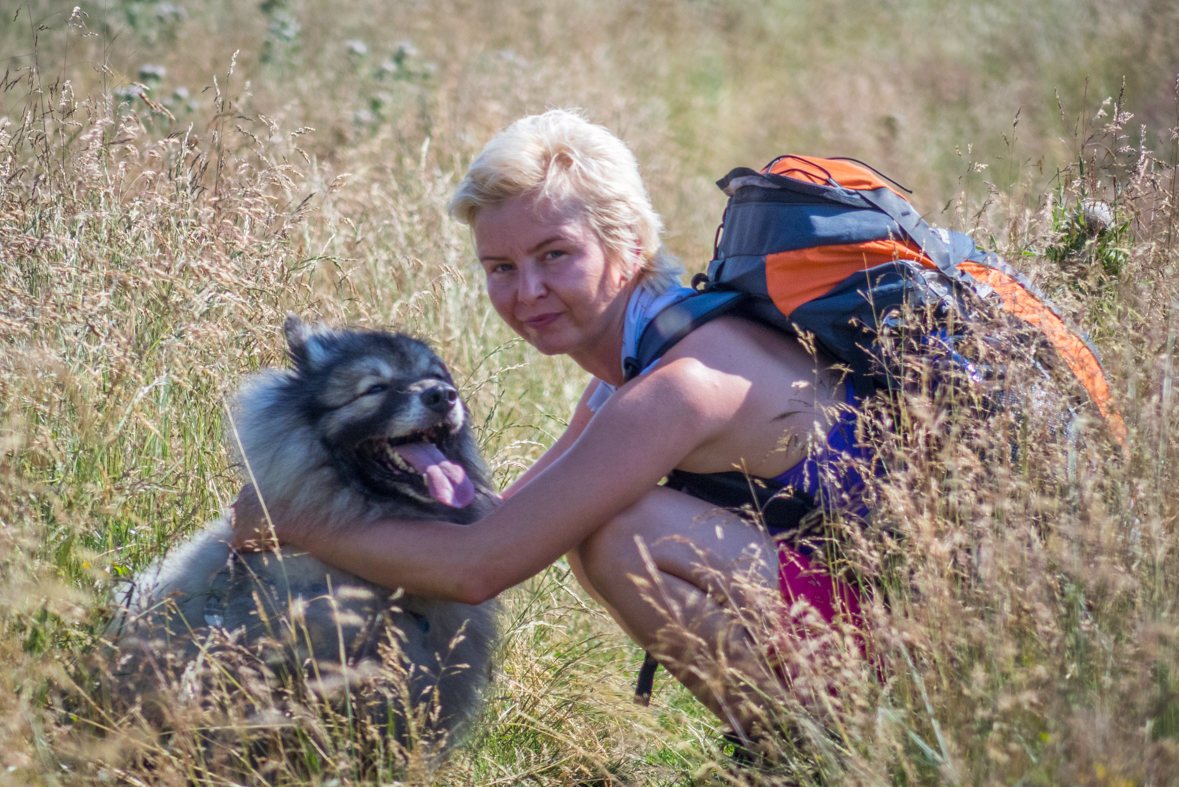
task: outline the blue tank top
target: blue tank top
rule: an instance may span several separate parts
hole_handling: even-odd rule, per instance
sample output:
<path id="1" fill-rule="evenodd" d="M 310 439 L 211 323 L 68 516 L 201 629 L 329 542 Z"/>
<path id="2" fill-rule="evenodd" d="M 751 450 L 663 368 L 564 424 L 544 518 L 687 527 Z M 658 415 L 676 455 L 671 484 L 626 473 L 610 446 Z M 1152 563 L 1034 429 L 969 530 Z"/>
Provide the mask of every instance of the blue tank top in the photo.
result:
<path id="1" fill-rule="evenodd" d="M 845 385 L 845 404 L 849 406 L 841 412 L 839 418 L 827 435 L 826 444 L 818 448 L 809 456 L 772 480 L 786 487 L 791 487 L 812 497 L 818 507 L 828 510 L 839 508 L 861 517 L 866 516 L 869 511 L 863 501 L 864 479 L 855 466 L 858 460 L 866 462 L 871 459 L 871 453 L 854 439 L 858 414 L 856 397 L 852 385 Z"/>

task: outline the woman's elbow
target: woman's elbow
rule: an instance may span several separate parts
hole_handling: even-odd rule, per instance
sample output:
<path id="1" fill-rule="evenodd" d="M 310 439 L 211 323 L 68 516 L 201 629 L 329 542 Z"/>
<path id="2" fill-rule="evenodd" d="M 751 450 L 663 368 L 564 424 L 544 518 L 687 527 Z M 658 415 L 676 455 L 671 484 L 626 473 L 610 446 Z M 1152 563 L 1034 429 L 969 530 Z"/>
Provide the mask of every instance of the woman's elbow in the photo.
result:
<path id="1" fill-rule="evenodd" d="M 506 584 L 500 581 L 489 572 L 484 570 L 464 572 L 463 576 L 457 580 L 453 600 L 467 605 L 479 605 L 494 598 L 507 588 Z"/>

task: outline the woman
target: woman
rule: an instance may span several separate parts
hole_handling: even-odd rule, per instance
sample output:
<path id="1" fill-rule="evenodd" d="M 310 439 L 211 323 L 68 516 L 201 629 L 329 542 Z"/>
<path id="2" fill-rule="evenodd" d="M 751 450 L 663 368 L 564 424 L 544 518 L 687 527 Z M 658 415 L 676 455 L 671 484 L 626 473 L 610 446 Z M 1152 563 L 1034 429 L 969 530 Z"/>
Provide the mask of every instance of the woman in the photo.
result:
<path id="1" fill-rule="evenodd" d="M 833 578 L 807 576 L 807 559 L 789 549 L 778 551 L 761 526 L 659 482 L 674 471 L 708 475 L 738 470 L 771 480 L 805 465 L 809 435 L 830 429 L 825 409 L 845 401 L 845 387 L 835 373 L 792 338 L 757 324 L 726 316 L 692 332 L 644 373 L 624 386 L 622 358 L 632 355 L 639 331 L 658 310 L 692 292 L 676 284 L 679 270 L 659 246 L 660 221 L 650 205 L 634 156 L 612 133 L 564 110 L 521 119 L 488 143 L 457 190 L 450 211 L 471 227 L 493 308 L 514 330 L 543 354 L 566 354 L 592 376 L 563 436 L 506 491 L 500 509 L 470 527 L 434 522 L 379 523 L 325 536 L 312 522 L 275 521 L 278 539 L 379 584 L 475 605 L 536 574 L 564 554 L 581 584 L 639 645 L 649 650 L 710 709 L 740 732 L 748 732 L 758 712 L 756 697 L 774 696 L 779 680 L 737 613 L 760 591 L 805 597 L 828 621 L 855 597 Z M 238 506 L 237 544 L 258 538 L 262 519 L 245 494 Z"/>

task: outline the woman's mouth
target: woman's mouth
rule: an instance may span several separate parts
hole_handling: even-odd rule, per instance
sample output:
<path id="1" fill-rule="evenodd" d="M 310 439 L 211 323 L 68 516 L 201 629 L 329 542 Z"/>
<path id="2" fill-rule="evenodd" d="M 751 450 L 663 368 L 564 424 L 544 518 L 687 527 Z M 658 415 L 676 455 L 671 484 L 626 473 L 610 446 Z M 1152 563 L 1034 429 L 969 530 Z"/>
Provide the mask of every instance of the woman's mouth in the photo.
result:
<path id="1" fill-rule="evenodd" d="M 539 330 L 544 328 L 556 321 L 562 314 L 561 312 L 554 312 L 522 320 L 523 324 L 529 328 L 535 330 Z"/>

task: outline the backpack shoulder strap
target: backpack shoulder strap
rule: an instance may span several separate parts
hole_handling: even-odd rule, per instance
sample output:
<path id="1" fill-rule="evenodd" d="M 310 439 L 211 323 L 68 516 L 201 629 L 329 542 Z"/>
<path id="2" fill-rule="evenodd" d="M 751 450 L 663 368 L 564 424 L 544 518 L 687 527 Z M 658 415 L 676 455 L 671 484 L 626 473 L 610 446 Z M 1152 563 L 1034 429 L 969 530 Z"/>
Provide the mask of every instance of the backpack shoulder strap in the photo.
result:
<path id="1" fill-rule="evenodd" d="M 746 299 L 747 295 L 740 291 L 714 289 L 692 295 L 661 310 L 646 326 L 639 338 L 635 355 L 623 361 L 625 380 L 630 381 L 663 355 L 693 330 L 708 322 L 732 311 Z"/>

